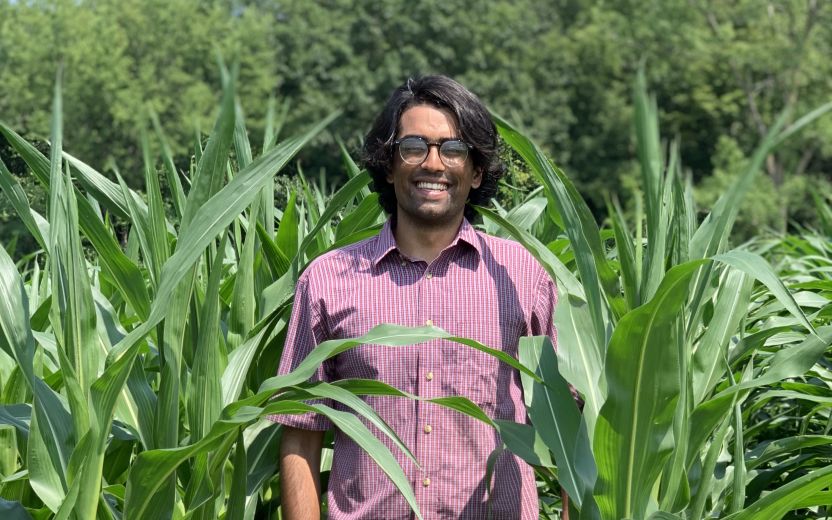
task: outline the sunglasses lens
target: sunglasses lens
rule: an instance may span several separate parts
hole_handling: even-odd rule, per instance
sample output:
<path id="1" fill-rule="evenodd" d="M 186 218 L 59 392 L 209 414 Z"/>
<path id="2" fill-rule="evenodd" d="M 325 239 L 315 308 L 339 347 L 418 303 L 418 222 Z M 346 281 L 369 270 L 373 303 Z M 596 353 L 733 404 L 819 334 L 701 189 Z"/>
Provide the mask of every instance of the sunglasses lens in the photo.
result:
<path id="1" fill-rule="evenodd" d="M 401 140 L 399 144 L 399 151 L 403 161 L 410 164 L 417 164 L 422 162 L 427 155 L 428 145 L 423 140 L 416 137 L 408 137 Z"/>
<path id="2" fill-rule="evenodd" d="M 440 148 L 440 155 L 444 162 L 449 166 L 457 166 L 463 164 L 467 158 L 468 150 L 468 146 L 460 140 L 452 140 L 450 141 L 445 141 Z"/>

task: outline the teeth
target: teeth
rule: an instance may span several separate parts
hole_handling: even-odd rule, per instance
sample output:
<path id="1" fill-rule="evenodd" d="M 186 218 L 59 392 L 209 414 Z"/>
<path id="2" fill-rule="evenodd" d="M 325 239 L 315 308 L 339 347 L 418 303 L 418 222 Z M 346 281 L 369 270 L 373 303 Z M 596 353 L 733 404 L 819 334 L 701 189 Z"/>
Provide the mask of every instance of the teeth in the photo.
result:
<path id="1" fill-rule="evenodd" d="M 418 182 L 417 187 L 421 189 L 425 189 L 443 191 L 447 191 L 447 186 L 443 184 L 439 183 L 425 182 Z"/>

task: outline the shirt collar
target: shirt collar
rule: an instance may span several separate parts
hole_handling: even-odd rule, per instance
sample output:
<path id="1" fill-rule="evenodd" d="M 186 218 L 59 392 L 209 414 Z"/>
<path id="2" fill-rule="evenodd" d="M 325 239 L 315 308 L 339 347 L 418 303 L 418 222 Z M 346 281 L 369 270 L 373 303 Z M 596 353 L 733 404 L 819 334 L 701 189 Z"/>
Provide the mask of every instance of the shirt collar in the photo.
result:
<path id="1" fill-rule="evenodd" d="M 392 219 L 388 218 L 377 237 L 375 250 L 373 258 L 373 267 L 377 266 L 382 260 L 394 251 L 398 251 L 397 244 L 392 229 Z M 464 218 L 455 238 L 447 248 L 454 247 L 461 243 L 469 244 L 481 257 L 481 246 L 479 238 L 473 226 L 469 222 Z"/>

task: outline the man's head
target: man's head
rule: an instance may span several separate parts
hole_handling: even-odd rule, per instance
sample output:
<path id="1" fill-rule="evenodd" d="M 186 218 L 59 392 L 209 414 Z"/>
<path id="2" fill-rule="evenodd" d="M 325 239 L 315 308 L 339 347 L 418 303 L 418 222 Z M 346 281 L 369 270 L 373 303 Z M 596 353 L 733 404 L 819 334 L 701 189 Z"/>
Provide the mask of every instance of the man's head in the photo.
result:
<path id="1" fill-rule="evenodd" d="M 454 153 L 453 142 L 440 151 L 439 146 L 429 146 L 424 166 L 403 163 L 398 140 L 406 136 L 402 133 L 402 116 L 410 109 L 416 107 L 429 107 L 447 115 L 453 135 L 441 136 L 445 139 L 453 137 L 468 145 L 466 167 L 470 167 L 479 180 L 472 185 L 466 200 L 475 205 L 484 205 L 496 194 L 498 181 L 505 171 L 505 166 L 499 156 L 499 143 L 496 130 L 487 110 L 478 98 L 459 83 L 445 76 L 427 76 L 409 79 L 394 91 L 366 137 L 363 152 L 363 163 L 373 177 L 373 188 L 379 195 L 380 204 L 386 212 L 396 215 L 398 204 L 393 174 L 403 168 L 418 170 L 413 174 L 417 176 L 422 168 L 427 179 L 430 161 L 438 161 L 441 155 L 444 159 Z M 466 206 L 464 212 L 466 217 L 470 219 L 475 215 L 471 206 Z M 444 161 L 434 163 L 441 169 Z"/>

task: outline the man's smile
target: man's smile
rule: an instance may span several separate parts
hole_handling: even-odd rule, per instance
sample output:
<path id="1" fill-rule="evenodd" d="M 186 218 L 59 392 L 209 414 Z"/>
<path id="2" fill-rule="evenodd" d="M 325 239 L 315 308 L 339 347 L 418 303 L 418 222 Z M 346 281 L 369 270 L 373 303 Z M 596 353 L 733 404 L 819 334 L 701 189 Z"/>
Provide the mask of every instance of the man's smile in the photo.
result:
<path id="1" fill-rule="evenodd" d="M 417 188 L 426 190 L 437 191 L 447 191 L 448 185 L 443 183 L 424 181 L 420 181 L 416 183 Z"/>

